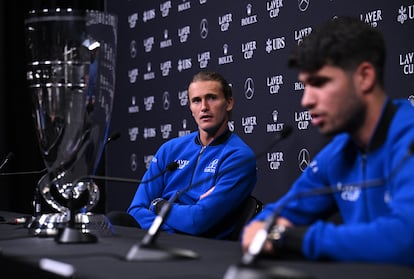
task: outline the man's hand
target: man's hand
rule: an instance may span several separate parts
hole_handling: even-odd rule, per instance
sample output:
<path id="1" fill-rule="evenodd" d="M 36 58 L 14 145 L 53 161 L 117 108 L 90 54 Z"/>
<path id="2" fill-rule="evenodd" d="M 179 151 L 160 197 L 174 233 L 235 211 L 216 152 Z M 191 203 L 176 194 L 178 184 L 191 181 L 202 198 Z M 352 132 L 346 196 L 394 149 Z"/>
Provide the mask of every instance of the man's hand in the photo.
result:
<path id="1" fill-rule="evenodd" d="M 242 247 L 243 253 L 247 251 L 254 238 L 259 230 L 263 229 L 265 222 L 261 221 L 254 221 L 245 227 L 243 232 L 242 239 Z M 267 240 L 262 250 L 263 253 L 271 253 L 273 252 L 273 248 L 271 242 Z"/>
<path id="2" fill-rule="evenodd" d="M 242 239 L 242 248 L 245 253 L 247 251 L 255 236 L 258 231 L 264 228 L 265 222 L 263 221 L 254 221 L 245 227 L 243 232 Z M 262 249 L 262 253 L 268 254 L 272 254 L 276 252 L 270 240 L 266 240 L 266 241 L 263 248 Z M 276 221 L 276 224 L 285 226 L 286 227 L 293 227 L 293 224 L 287 219 L 283 217 L 279 217 Z"/>

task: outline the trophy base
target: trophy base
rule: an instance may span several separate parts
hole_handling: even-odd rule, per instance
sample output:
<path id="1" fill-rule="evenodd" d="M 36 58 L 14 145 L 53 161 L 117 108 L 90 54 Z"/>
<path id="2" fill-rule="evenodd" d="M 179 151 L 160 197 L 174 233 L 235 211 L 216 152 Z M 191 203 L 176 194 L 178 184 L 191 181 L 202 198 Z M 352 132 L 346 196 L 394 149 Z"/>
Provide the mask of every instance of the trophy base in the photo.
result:
<path id="1" fill-rule="evenodd" d="M 64 229 L 68 227 L 68 223 L 69 221 L 67 215 L 63 213 L 51 213 L 47 214 L 43 214 L 37 217 L 32 217 L 32 221 L 28 223 L 27 227 L 29 230 L 29 234 L 34 236 L 45 237 L 53 236 L 54 237 L 61 233 Z M 75 229 L 85 233 L 93 234 L 100 237 L 113 236 L 114 234 L 114 230 L 112 225 L 109 220 L 105 215 L 101 214 L 84 213 L 80 213 L 75 216 Z"/>
<path id="2" fill-rule="evenodd" d="M 67 244 L 76 243 L 94 243 L 98 241 L 98 238 L 94 234 L 87 232 L 74 228 L 66 227 L 56 236 L 55 237 L 55 241 L 62 244 L 69 243 Z"/>

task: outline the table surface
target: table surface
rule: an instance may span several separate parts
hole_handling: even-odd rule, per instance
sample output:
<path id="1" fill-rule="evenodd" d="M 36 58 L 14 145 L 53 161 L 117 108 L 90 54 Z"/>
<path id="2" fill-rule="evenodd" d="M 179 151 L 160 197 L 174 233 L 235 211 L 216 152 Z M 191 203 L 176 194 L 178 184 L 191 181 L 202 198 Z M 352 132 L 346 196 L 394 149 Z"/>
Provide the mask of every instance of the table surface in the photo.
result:
<path id="1" fill-rule="evenodd" d="M 43 273 L 48 272 L 46 278 L 65 278 L 60 272 L 67 270 L 70 278 L 151 278 L 155 279 L 181 278 L 204 279 L 221 278 L 225 279 L 262 278 L 310 278 L 333 279 L 350 278 L 403 279 L 407 278 L 414 279 L 414 268 L 395 265 L 358 263 L 320 262 L 301 260 L 258 259 L 258 267 L 243 268 L 237 265 L 242 255 L 239 242 L 216 240 L 161 232 L 156 241 L 158 248 L 152 251 L 162 251 L 170 249 L 183 249 L 197 254 L 198 258 L 170 258 L 149 260 L 138 258 L 127 260 L 127 255 L 133 247 L 137 248 L 146 232 L 135 228 L 114 226 L 114 235 L 98 237 L 97 243 L 85 243 L 63 244 L 56 242 L 53 237 L 43 237 L 31 236 L 27 228 L 23 225 L 7 224 L 3 222 L 0 225 L 0 274 L 7 274 L 15 278 L 20 274 L 25 276 Z M 0 215 L 7 220 L 13 220 L 17 214 L 0 211 Z M 138 250 L 136 256 L 147 255 L 146 250 Z M 2 275 L 1 278 L 9 278 Z"/>

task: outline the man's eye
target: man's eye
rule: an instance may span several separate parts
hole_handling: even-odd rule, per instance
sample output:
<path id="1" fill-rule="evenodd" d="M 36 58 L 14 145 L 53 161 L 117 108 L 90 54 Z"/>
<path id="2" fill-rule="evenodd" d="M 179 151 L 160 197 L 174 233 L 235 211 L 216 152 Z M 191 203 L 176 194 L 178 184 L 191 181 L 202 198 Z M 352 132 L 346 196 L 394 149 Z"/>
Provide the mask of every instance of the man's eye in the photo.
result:
<path id="1" fill-rule="evenodd" d="M 308 80 L 308 84 L 315 87 L 321 87 L 329 81 L 329 79 L 324 77 L 315 77 L 313 78 Z"/>

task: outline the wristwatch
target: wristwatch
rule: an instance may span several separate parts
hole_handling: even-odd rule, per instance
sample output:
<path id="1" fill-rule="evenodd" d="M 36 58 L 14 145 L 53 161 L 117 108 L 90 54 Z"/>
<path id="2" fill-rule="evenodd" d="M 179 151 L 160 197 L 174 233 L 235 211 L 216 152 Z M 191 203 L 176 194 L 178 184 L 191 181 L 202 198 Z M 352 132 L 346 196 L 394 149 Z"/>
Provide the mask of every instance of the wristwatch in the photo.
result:
<path id="1" fill-rule="evenodd" d="M 154 212 L 157 213 L 156 208 L 157 210 L 157 205 L 158 203 L 163 201 L 163 199 L 161 198 L 157 198 L 153 200 L 152 199 L 150 206 L 150 208 L 149 209 Z"/>
<path id="2" fill-rule="evenodd" d="M 274 249 L 279 249 L 283 248 L 283 242 L 285 234 L 286 233 L 288 229 L 286 226 L 278 224 L 274 225 L 276 226 L 273 226 L 267 237 L 268 240 L 271 241 L 272 245 L 273 245 Z"/>

